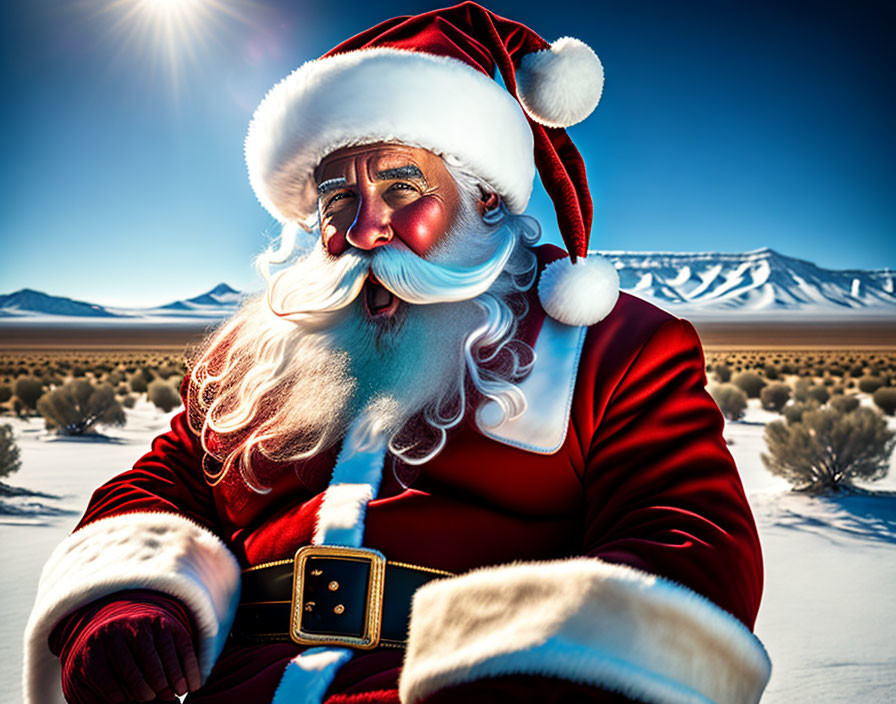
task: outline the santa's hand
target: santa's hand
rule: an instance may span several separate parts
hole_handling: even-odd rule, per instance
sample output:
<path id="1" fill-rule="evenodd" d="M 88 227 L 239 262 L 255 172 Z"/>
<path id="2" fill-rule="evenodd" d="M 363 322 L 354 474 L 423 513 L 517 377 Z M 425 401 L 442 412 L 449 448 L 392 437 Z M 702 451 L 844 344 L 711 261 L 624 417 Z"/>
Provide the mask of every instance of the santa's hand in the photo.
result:
<path id="1" fill-rule="evenodd" d="M 51 648 L 59 652 L 62 663 L 62 689 L 67 701 L 73 704 L 101 704 L 126 702 L 171 701 L 177 696 L 200 687 L 200 673 L 191 635 L 189 617 L 178 602 L 153 592 L 128 592 L 117 595 L 116 600 L 104 600 L 81 610 L 55 630 L 51 638 Z"/>

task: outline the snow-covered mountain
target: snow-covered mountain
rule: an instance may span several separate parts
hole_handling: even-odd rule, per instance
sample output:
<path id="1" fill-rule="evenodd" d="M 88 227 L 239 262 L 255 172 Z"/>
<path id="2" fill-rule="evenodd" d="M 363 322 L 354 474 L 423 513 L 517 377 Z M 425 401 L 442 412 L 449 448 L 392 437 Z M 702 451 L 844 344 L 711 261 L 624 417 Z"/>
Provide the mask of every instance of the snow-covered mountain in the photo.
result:
<path id="1" fill-rule="evenodd" d="M 27 288 L 7 295 L 0 295 L 0 318 L 26 318 L 46 316 L 66 316 L 90 318 L 109 318 L 117 315 L 98 305 L 79 301 L 64 297 L 53 296 Z"/>
<path id="2" fill-rule="evenodd" d="M 180 318 L 195 318 L 208 319 L 223 318 L 235 312 L 243 295 L 225 283 L 220 283 L 212 289 L 200 295 L 184 300 L 177 300 L 155 308 L 124 311 L 129 314 L 137 312 L 142 315 L 173 316 Z"/>
<path id="3" fill-rule="evenodd" d="M 845 315 L 896 318 L 896 270 L 828 270 L 807 261 L 783 255 L 769 248 L 743 253 L 691 253 L 606 251 L 594 252 L 609 258 L 618 270 L 622 289 L 648 300 L 679 315 L 694 318 L 726 317 L 775 318 L 782 315 L 827 318 Z M 204 294 L 151 308 L 113 308 L 57 297 L 26 289 L 0 297 L 0 320 L 79 319 L 144 322 L 209 322 L 232 315 L 244 295 L 222 282 Z"/>
<path id="4" fill-rule="evenodd" d="M 26 288 L 8 295 L 0 295 L 0 320 L 10 321 L 57 322 L 64 321 L 144 323 L 155 322 L 207 322 L 224 318 L 235 312 L 243 295 L 224 282 L 204 293 L 189 299 L 175 301 L 153 308 L 132 308 L 105 306 L 50 295 Z"/>
<path id="5" fill-rule="evenodd" d="M 783 255 L 769 248 L 743 253 L 690 253 L 603 251 L 599 253 L 614 262 L 620 277 L 621 288 L 673 312 L 693 316 L 720 314 L 748 314 L 774 317 L 781 313 L 796 313 L 824 317 L 845 314 L 896 315 L 896 270 L 828 270 L 807 261 Z"/>

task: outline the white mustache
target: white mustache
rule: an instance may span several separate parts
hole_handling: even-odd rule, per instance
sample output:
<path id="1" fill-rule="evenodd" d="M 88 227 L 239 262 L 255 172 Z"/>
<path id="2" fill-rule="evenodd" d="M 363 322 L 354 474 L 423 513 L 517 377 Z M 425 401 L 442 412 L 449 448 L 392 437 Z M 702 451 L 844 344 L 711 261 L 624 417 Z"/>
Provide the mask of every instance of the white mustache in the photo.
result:
<path id="1" fill-rule="evenodd" d="M 290 267 L 268 278 L 268 305 L 277 316 L 287 319 L 297 319 L 316 314 L 335 311 L 346 307 L 359 295 L 369 274 L 373 274 L 381 285 L 399 298 L 409 303 L 421 305 L 469 300 L 487 291 L 505 268 L 515 247 L 516 239 L 508 228 L 502 227 L 487 237 L 499 240 L 495 250 L 485 261 L 469 267 L 436 263 L 422 258 L 409 250 L 386 245 L 369 252 L 352 249 L 333 259 L 321 244 Z"/>

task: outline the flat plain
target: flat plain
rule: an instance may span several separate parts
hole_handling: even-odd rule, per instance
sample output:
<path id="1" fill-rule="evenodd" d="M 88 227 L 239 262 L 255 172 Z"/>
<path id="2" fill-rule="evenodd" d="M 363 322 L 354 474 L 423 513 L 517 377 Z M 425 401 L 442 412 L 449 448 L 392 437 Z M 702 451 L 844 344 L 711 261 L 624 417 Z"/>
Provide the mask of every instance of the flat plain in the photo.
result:
<path id="1" fill-rule="evenodd" d="M 896 348 L 896 318 L 881 320 L 831 320 L 809 321 L 803 320 L 755 321 L 698 321 L 694 323 L 706 350 L 733 348 L 800 349 L 811 347 L 836 349 L 857 348 Z M 3 322 L 0 326 L 0 349 L 9 351 L 70 350 L 96 351 L 105 350 L 165 351 L 169 353 L 184 349 L 201 341 L 213 328 L 213 324 L 194 323 L 173 325 L 155 324 L 132 325 L 118 324 L 56 324 Z"/>

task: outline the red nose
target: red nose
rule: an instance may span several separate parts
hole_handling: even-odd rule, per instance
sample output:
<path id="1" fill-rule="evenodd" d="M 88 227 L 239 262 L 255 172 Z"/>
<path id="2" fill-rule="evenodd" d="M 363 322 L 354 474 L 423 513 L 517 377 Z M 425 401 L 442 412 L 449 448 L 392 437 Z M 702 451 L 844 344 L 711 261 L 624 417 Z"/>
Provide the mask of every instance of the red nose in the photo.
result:
<path id="1" fill-rule="evenodd" d="M 354 221 L 346 233 L 346 238 L 351 245 L 361 250 L 370 250 L 387 244 L 392 240 L 394 235 L 391 225 L 390 209 L 377 197 L 361 196 L 358 211 Z"/>

